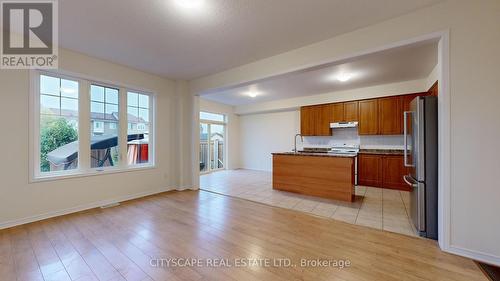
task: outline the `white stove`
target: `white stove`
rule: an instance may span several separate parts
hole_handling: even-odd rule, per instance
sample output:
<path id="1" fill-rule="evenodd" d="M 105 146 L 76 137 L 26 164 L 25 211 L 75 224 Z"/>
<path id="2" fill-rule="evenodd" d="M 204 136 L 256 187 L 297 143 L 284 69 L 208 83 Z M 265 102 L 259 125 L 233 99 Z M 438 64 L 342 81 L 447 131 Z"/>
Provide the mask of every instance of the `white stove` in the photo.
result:
<path id="1" fill-rule="evenodd" d="M 351 144 L 345 143 L 343 144 L 337 144 L 331 147 L 330 152 L 328 153 L 337 154 L 349 154 L 356 155 L 354 159 L 355 159 L 355 186 L 359 185 L 358 184 L 358 161 L 357 156 L 359 152 L 360 148 L 359 144 Z"/>
<path id="2" fill-rule="evenodd" d="M 359 152 L 359 144 L 337 144 L 333 146 L 332 146 L 330 150 L 330 153 L 341 154 L 358 154 Z"/>

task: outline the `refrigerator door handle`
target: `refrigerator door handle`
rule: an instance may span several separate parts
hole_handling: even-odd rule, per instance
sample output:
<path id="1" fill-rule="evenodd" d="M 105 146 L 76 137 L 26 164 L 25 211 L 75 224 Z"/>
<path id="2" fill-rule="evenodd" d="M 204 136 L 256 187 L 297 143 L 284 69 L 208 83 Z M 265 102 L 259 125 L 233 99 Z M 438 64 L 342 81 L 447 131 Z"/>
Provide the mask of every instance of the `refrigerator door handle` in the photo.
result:
<path id="1" fill-rule="evenodd" d="M 411 167 L 415 166 L 412 164 L 408 164 L 408 144 L 407 140 L 408 136 L 407 127 L 408 119 L 408 115 L 412 113 L 411 111 L 406 111 L 403 113 L 404 117 L 404 166 L 407 167 Z M 405 180 L 406 182 L 406 179 Z"/>
<path id="2" fill-rule="evenodd" d="M 412 188 L 416 188 L 418 187 L 418 183 L 415 182 L 412 178 L 407 175 L 405 175 L 404 174 L 403 179 L 408 185 L 414 187 Z"/>

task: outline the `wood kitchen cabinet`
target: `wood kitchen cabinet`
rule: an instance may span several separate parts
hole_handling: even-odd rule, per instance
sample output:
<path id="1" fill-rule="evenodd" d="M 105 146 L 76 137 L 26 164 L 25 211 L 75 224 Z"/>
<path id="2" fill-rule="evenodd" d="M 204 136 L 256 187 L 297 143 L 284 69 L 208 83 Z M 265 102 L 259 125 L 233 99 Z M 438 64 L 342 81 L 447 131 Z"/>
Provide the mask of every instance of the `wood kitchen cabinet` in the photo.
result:
<path id="1" fill-rule="evenodd" d="M 406 95 L 405 94 L 402 98 L 402 111 L 409 111 L 410 109 L 410 104 L 412 100 L 419 96 L 424 96 L 428 94 L 425 92 L 421 92 L 423 93 L 418 93 Z"/>
<path id="2" fill-rule="evenodd" d="M 359 103 L 358 101 L 354 101 L 352 102 L 348 102 L 338 103 L 332 104 L 332 122 L 345 122 L 358 121 L 358 109 Z"/>
<path id="3" fill-rule="evenodd" d="M 352 102 L 345 102 L 344 105 L 344 121 L 347 122 L 358 121 L 359 117 L 358 116 L 358 111 L 359 103 L 358 101 L 354 101 Z"/>
<path id="4" fill-rule="evenodd" d="M 358 157 L 358 185 L 374 186 L 376 187 L 381 186 L 382 180 L 382 164 L 380 155 L 364 154 L 360 154 Z"/>
<path id="5" fill-rule="evenodd" d="M 401 155 L 362 154 L 361 154 L 358 157 L 358 184 L 362 185 L 409 191 L 409 186 L 403 181 L 403 176 L 407 174 L 408 170 L 404 167 L 403 156 Z"/>
<path id="6" fill-rule="evenodd" d="M 431 87 L 428 91 L 428 95 L 432 96 L 436 96 L 437 98 L 438 94 L 438 81 L 436 81 Z"/>
<path id="7" fill-rule="evenodd" d="M 404 160 L 402 155 L 385 155 L 381 157 L 382 169 L 382 187 L 387 188 L 404 190 L 409 191 L 409 186 L 403 181 L 403 176 L 407 174 L 408 170 L 404 166 Z"/>
<path id="8" fill-rule="evenodd" d="M 424 96 L 429 94 L 426 92 L 420 92 L 422 93 L 418 93 L 406 95 L 402 96 L 402 107 L 401 122 L 402 126 L 401 130 L 401 134 L 404 134 L 404 118 L 403 113 L 407 111 L 410 111 L 410 104 L 412 100 L 419 96 Z M 410 121 L 411 116 L 408 116 L 407 124 L 407 128 L 408 132 L 411 131 L 411 119 Z"/>
<path id="9" fill-rule="evenodd" d="M 379 118 L 378 99 L 372 99 L 366 100 L 359 101 L 359 127 L 358 131 L 360 135 L 377 135 L 379 132 Z"/>
<path id="10" fill-rule="evenodd" d="M 332 132 L 330 127 L 332 112 L 332 105 L 330 104 L 325 104 L 327 105 L 322 105 L 318 107 L 319 113 L 319 119 L 317 123 L 316 122 L 315 135 L 318 136 L 331 136 Z"/>
<path id="11" fill-rule="evenodd" d="M 354 178 L 355 166 L 355 161 L 354 157 L 317 156 L 295 154 L 279 153 L 273 153 L 273 189 L 338 200 L 353 202 L 355 198 Z"/>
<path id="12" fill-rule="evenodd" d="M 305 106 L 307 107 L 301 107 L 300 112 L 301 132 L 302 136 L 313 136 L 314 134 L 314 124 L 315 114 L 314 107 L 310 106 Z"/>
<path id="13" fill-rule="evenodd" d="M 411 101 L 418 96 L 433 95 L 437 95 L 437 82 L 426 92 L 388 97 L 346 102 L 301 107 L 301 134 L 304 136 L 328 136 L 332 134 L 330 127 L 330 122 L 345 122 L 358 121 L 358 133 L 361 135 L 402 135 L 404 126 L 403 112 L 409 111 Z"/>
<path id="14" fill-rule="evenodd" d="M 327 105 L 307 106 L 301 107 L 300 111 L 301 119 L 301 134 L 304 136 L 327 136 L 331 135 L 331 131 L 330 127 L 332 106 L 328 104 Z"/>
<path id="15" fill-rule="evenodd" d="M 403 112 L 402 107 L 402 98 L 399 96 L 394 97 L 382 98 L 378 99 L 378 114 L 379 128 L 378 135 L 397 135 L 402 133 L 402 117 Z"/>
<path id="16" fill-rule="evenodd" d="M 344 103 L 334 103 L 336 104 L 332 104 L 332 122 L 344 122 L 345 120 L 344 113 L 345 115 L 345 108 Z"/>

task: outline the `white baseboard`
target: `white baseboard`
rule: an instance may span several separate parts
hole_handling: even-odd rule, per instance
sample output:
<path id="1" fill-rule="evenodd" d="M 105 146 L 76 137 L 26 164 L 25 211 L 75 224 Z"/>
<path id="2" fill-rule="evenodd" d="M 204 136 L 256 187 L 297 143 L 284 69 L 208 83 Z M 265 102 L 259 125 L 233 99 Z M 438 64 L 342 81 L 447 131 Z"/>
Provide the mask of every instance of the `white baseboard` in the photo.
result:
<path id="1" fill-rule="evenodd" d="M 95 208 L 102 206 L 121 202 L 125 201 L 139 198 L 164 192 L 174 190 L 181 190 L 178 188 L 170 187 L 168 188 L 161 188 L 156 190 L 138 193 L 136 194 L 128 195 L 117 198 L 104 200 L 74 207 L 42 214 L 14 220 L 3 222 L 0 223 L 0 229 L 3 229 L 25 224 L 46 219 L 73 213 Z"/>
<path id="2" fill-rule="evenodd" d="M 465 257 L 478 261 L 492 265 L 499 266 L 500 266 L 500 257 L 486 253 L 481 252 L 467 249 L 461 247 L 455 246 L 451 246 L 445 251 L 456 255 L 457 255 Z"/>
<path id="3" fill-rule="evenodd" d="M 187 185 L 185 186 L 181 186 L 176 188 L 177 191 L 192 190 L 197 190 L 200 188 L 193 188 L 193 186 L 191 185 Z"/>

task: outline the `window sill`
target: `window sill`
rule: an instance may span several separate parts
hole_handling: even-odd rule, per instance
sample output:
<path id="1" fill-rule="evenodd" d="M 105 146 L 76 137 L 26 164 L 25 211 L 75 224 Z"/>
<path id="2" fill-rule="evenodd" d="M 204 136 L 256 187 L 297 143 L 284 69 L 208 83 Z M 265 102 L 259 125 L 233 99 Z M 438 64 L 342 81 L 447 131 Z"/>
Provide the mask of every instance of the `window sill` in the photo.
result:
<path id="1" fill-rule="evenodd" d="M 54 175 L 40 175 L 32 177 L 30 183 L 34 183 L 52 181 L 62 180 L 76 178 L 87 177 L 112 174 L 133 172 L 147 170 L 151 170 L 156 168 L 156 164 L 145 164 L 143 165 L 138 165 L 130 167 L 124 168 L 119 167 L 115 168 L 115 167 L 100 169 L 92 169 L 84 171 L 78 170 L 62 173 Z"/>

